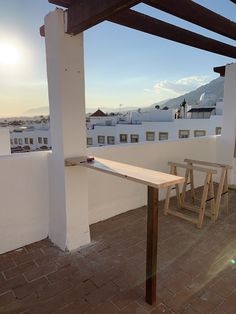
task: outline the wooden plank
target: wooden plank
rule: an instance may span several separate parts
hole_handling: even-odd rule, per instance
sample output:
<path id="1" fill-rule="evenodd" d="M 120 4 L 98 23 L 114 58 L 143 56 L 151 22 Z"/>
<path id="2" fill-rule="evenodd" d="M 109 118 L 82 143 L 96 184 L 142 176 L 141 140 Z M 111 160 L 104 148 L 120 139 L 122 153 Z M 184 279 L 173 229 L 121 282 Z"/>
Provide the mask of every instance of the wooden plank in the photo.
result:
<path id="1" fill-rule="evenodd" d="M 67 32 L 70 34 L 77 34 L 86 30 L 87 29 L 92 27 L 106 20 L 111 16 L 133 6 L 141 2 L 142 1 L 136 0 L 102 0 L 104 1 L 98 0 L 78 0 L 73 2 L 68 8 L 68 27 Z"/>
<path id="2" fill-rule="evenodd" d="M 129 9 L 108 18 L 109 21 L 153 35 L 168 39 L 177 42 L 207 51 L 219 54 L 220 55 L 236 58 L 236 47 L 229 45 L 213 39 L 209 38 L 173 25 L 138 12 Z"/>
<path id="3" fill-rule="evenodd" d="M 184 214 L 185 213 L 181 213 L 181 212 L 170 209 L 169 208 L 167 213 L 175 216 L 179 218 L 181 218 L 192 223 L 197 224 L 198 222 L 198 220 L 197 219 Z"/>
<path id="4" fill-rule="evenodd" d="M 156 304 L 157 298 L 156 294 L 156 290 L 157 262 L 157 250 L 158 228 L 158 189 L 148 186 L 148 201 L 147 224 L 147 239 L 146 262 L 146 302 L 152 305 Z"/>
<path id="5" fill-rule="evenodd" d="M 236 4 L 236 0 L 232 0 L 230 1 Z"/>
<path id="6" fill-rule="evenodd" d="M 185 162 L 190 162 L 196 164 L 207 166 L 216 167 L 224 167 L 228 169 L 232 169 L 233 168 L 232 166 L 220 163 L 216 163 L 212 162 L 204 161 L 189 159 L 184 159 Z"/>
<path id="7" fill-rule="evenodd" d="M 215 67 L 213 68 L 214 72 L 218 73 L 218 75 L 219 73 L 221 77 L 225 77 L 225 66 L 217 66 L 219 67 Z"/>
<path id="8" fill-rule="evenodd" d="M 185 203 L 183 203 L 182 206 L 183 209 L 187 209 L 188 210 L 199 214 L 200 210 L 200 208 L 191 204 Z M 211 212 L 206 211 L 205 213 L 205 217 L 206 216 L 210 218 L 212 217 L 212 216 Z"/>
<path id="9" fill-rule="evenodd" d="M 179 1 L 173 0 L 144 0 L 143 2 L 153 7 L 161 10 L 195 24 L 227 37 L 236 40 L 236 23 L 220 15 L 193 1 L 187 0 L 177 0 Z"/>
<path id="10" fill-rule="evenodd" d="M 213 169 L 203 167 L 199 167 L 190 165 L 182 164 L 183 163 L 168 162 L 168 165 L 172 165 L 176 166 L 180 168 L 186 169 L 193 170 L 201 172 L 207 172 L 205 173 L 211 172 L 209 173 L 216 174 L 217 172 L 217 171 Z"/>
<path id="11" fill-rule="evenodd" d="M 139 183 L 156 188 L 166 188 L 170 185 L 174 185 L 178 183 L 182 183 L 185 179 L 182 177 L 169 174 L 144 168 L 134 166 L 126 164 L 100 158 L 95 158 L 94 162 L 86 162 L 81 161 L 81 157 L 76 158 L 71 158 L 67 159 L 65 163 L 68 165 L 73 166 L 77 165 L 96 170 L 113 175 Z"/>
<path id="12" fill-rule="evenodd" d="M 72 0 L 48 0 L 49 3 L 64 7 L 68 8 L 74 1 Z"/>

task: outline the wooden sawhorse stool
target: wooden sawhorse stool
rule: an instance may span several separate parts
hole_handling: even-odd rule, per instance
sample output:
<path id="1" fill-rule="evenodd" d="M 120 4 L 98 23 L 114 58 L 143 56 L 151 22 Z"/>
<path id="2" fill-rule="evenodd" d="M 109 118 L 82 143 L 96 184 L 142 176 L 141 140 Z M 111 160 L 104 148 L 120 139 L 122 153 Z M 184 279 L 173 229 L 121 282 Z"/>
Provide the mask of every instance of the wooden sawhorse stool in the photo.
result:
<path id="1" fill-rule="evenodd" d="M 168 165 L 170 165 L 170 173 L 176 175 L 177 175 L 177 168 L 182 168 L 186 169 L 184 182 L 182 190 L 182 194 L 180 194 L 180 189 L 179 184 L 176 184 L 174 188 L 176 191 L 177 201 L 177 205 L 178 209 L 186 209 L 196 213 L 198 213 L 198 217 L 194 218 L 178 210 L 174 210 L 169 208 L 170 197 L 171 187 L 169 186 L 167 190 L 166 198 L 164 208 L 164 214 L 171 214 L 178 217 L 194 223 L 198 228 L 202 227 L 204 216 L 208 216 L 215 221 L 216 213 L 213 180 L 213 174 L 217 174 L 217 171 L 213 169 L 195 166 L 187 164 L 183 164 L 179 163 L 169 162 Z M 195 199 L 194 188 L 194 180 L 193 171 L 196 171 L 206 173 L 203 191 L 201 200 L 200 207 L 195 206 L 186 202 L 185 200 L 187 185 L 190 184 L 191 188 L 191 196 L 193 201 Z M 206 212 L 206 206 L 207 202 L 210 202 L 211 208 L 210 212 Z"/>
<path id="2" fill-rule="evenodd" d="M 196 165 L 209 166 L 215 168 L 220 168 L 221 172 L 219 184 L 217 191 L 215 204 L 216 208 L 216 211 L 215 220 L 217 220 L 219 215 L 221 200 L 221 199 L 223 195 L 224 205 L 224 211 L 227 216 L 229 214 L 228 195 L 228 171 L 233 168 L 232 167 L 232 166 L 224 164 L 203 161 L 188 159 L 183 160 L 190 166 Z M 195 198 L 194 189 L 194 183 L 192 178 L 191 198 L 192 196 L 193 202 Z"/>

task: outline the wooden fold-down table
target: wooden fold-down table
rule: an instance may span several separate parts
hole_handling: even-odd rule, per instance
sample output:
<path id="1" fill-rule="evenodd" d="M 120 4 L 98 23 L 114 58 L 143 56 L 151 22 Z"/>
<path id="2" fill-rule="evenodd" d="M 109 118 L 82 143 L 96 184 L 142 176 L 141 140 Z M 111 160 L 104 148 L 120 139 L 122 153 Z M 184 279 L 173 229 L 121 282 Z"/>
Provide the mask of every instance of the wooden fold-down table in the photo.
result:
<path id="1" fill-rule="evenodd" d="M 147 222 L 147 237 L 146 270 L 146 302 L 150 304 L 156 304 L 156 283 L 157 261 L 157 247 L 158 225 L 158 194 L 160 188 L 167 188 L 168 186 L 184 182 L 184 178 L 152 170 L 104 159 L 98 158 L 91 162 L 87 162 L 86 158 L 79 157 L 77 158 L 70 158 L 66 160 L 65 165 L 68 166 L 77 166 L 77 165 L 107 173 L 116 176 L 129 180 L 144 184 L 148 187 Z"/>

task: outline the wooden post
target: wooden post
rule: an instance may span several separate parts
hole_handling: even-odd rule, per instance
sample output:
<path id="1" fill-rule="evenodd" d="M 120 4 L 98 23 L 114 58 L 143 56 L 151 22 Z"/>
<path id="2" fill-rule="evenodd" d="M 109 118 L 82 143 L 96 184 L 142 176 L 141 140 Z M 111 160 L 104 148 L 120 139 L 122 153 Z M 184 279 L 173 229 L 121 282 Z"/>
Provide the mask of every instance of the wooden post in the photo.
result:
<path id="1" fill-rule="evenodd" d="M 156 288 L 157 258 L 157 250 L 158 228 L 158 196 L 159 190 L 155 188 L 148 186 L 148 197 L 147 220 L 147 239 L 146 262 L 146 302 L 152 305 L 156 303 L 157 299 L 156 292 Z"/>

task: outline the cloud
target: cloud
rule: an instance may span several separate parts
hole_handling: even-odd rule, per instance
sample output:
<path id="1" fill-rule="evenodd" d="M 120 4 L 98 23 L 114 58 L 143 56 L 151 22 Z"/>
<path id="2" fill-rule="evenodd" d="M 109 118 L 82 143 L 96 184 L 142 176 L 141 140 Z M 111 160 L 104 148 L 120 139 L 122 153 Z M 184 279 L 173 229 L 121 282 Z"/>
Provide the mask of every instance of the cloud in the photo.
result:
<path id="1" fill-rule="evenodd" d="M 208 76 L 189 76 L 191 77 L 187 77 L 181 78 L 175 81 L 171 81 L 165 80 L 157 82 L 154 86 L 153 89 L 160 97 L 176 97 L 183 94 L 191 91 L 201 86 L 202 85 L 206 84 L 212 79 Z"/>

